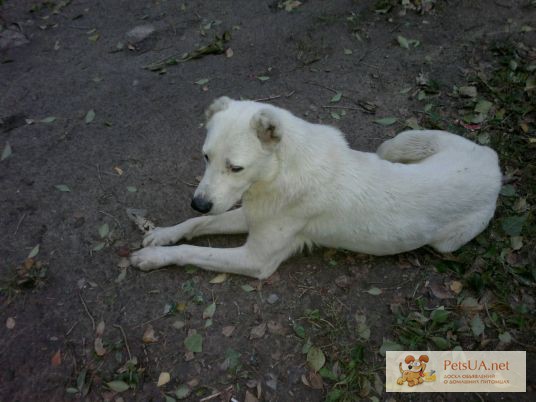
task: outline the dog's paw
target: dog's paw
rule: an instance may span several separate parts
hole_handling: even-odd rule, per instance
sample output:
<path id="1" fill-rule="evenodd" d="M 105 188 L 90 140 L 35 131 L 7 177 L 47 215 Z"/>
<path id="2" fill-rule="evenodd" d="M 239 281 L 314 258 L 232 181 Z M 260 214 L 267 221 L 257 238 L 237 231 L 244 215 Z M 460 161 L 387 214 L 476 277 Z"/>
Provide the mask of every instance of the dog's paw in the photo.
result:
<path id="1" fill-rule="evenodd" d="M 146 234 L 143 240 L 143 247 L 156 246 L 161 246 L 168 245 L 176 243 L 179 239 L 177 237 L 177 230 L 172 227 L 162 228 L 157 227 Z"/>
<path id="2" fill-rule="evenodd" d="M 139 268 L 140 270 L 147 271 L 153 270 L 170 264 L 167 258 L 167 254 L 163 248 L 164 247 L 146 247 L 131 254 L 130 261 L 132 265 Z"/>

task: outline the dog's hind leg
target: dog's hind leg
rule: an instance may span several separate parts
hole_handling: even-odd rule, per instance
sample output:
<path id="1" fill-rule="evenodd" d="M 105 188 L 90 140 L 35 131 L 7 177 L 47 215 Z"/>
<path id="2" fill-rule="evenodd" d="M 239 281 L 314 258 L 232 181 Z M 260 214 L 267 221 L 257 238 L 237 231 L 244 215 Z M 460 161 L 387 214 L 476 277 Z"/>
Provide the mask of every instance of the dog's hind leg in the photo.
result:
<path id="1" fill-rule="evenodd" d="M 381 158 L 393 162 L 407 163 L 418 162 L 438 152 L 438 144 L 437 133 L 424 130 L 414 130 L 412 131 L 406 131 L 399 134 L 395 137 L 381 144 L 376 153 Z"/>
<path id="2" fill-rule="evenodd" d="M 443 232 L 438 239 L 430 244 L 433 248 L 442 253 L 447 253 L 455 251 L 467 243 L 474 238 L 484 230 L 493 216 L 495 210 L 485 211 L 473 214 L 465 220 L 451 223 Z"/>
<path id="3" fill-rule="evenodd" d="M 248 232 L 248 228 L 246 218 L 242 208 L 240 208 L 217 215 L 210 215 L 193 218 L 174 226 L 162 228 L 156 228 L 147 234 L 143 241 L 143 246 L 157 246 L 173 244 L 184 238 L 189 239 L 199 236 L 210 234 L 239 234 Z"/>

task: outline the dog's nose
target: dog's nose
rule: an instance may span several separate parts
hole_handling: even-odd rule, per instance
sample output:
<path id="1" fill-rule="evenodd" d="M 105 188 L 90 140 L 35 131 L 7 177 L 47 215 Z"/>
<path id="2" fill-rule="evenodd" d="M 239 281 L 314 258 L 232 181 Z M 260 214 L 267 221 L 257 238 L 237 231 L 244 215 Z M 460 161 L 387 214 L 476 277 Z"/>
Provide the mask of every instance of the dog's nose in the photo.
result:
<path id="1" fill-rule="evenodd" d="M 210 211 L 213 205 L 213 203 L 199 196 L 197 196 L 193 198 L 191 203 L 191 207 L 195 210 L 202 213 L 206 213 Z"/>

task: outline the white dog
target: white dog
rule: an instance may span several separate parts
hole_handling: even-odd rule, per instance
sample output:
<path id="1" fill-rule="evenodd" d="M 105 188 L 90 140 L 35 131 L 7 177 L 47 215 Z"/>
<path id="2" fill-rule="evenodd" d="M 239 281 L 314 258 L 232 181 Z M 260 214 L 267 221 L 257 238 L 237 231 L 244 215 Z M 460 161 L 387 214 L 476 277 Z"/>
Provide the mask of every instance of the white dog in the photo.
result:
<path id="1" fill-rule="evenodd" d="M 131 255 L 132 264 L 145 271 L 165 266 L 193 264 L 207 270 L 240 274 L 262 279 L 270 276 L 284 260 L 305 246 L 318 245 L 377 255 L 386 255 L 405 252 L 428 244 L 441 252 L 452 252 L 472 239 L 485 229 L 494 213 L 502 179 L 496 152 L 456 135 L 440 131 L 406 131 L 383 143 L 375 154 L 350 150 L 341 132 L 330 126 L 309 123 L 278 107 L 251 101 L 236 101 L 222 96 L 207 109 L 207 135 L 203 148 L 206 165 L 205 174 L 196 191 L 192 203 L 195 210 L 212 215 L 193 218 L 172 227 L 153 229 L 142 242 L 145 247 Z M 224 233 L 231 234 L 248 233 L 247 241 L 242 247 L 221 249 L 186 245 L 160 247 L 197 236 Z M 241 199 L 243 207 L 230 210 Z"/>

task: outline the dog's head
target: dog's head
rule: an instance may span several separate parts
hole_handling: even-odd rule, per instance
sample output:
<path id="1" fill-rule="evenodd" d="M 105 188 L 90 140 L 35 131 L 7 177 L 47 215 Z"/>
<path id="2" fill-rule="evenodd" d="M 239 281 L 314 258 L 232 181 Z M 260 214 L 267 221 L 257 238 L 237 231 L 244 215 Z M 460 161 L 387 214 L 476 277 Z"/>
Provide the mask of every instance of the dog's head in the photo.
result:
<path id="1" fill-rule="evenodd" d="M 202 213 L 219 214 L 231 209 L 242 197 L 245 192 L 255 183 L 261 181 L 269 181 L 273 179 L 277 170 L 277 160 L 275 152 L 279 145 L 282 133 L 280 120 L 277 109 L 269 105 L 246 101 L 234 101 L 227 97 L 222 97 L 215 100 L 206 112 L 207 122 L 207 134 L 202 153 L 206 163 L 205 173 L 194 195 L 192 202 L 192 208 Z"/>
<path id="2" fill-rule="evenodd" d="M 429 360 L 428 356 L 426 355 L 422 355 L 416 360 L 413 356 L 409 355 L 405 358 L 405 362 L 407 366 L 407 371 L 415 373 L 419 373 L 420 376 L 424 376 L 425 368 L 426 370 L 426 364 Z"/>

